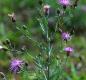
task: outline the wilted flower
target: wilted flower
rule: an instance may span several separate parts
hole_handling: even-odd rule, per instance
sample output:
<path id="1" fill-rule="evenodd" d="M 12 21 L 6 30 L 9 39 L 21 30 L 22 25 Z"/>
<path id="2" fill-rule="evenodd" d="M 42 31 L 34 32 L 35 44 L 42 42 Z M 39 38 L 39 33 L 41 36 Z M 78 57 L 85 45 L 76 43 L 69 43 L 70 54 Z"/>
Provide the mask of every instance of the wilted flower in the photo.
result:
<path id="1" fill-rule="evenodd" d="M 71 47 L 66 47 L 65 46 L 64 51 L 67 52 L 67 56 L 71 55 L 69 54 L 71 53 L 75 50 Z"/>
<path id="2" fill-rule="evenodd" d="M 19 72 L 23 65 L 24 64 L 22 60 L 17 59 L 13 59 L 11 62 L 10 67 L 11 71 L 13 71 L 15 73 Z"/>
<path id="3" fill-rule="evenodd" d="M 70 38 L 71 40 L 71 37 L 69 33 L 67 32 L 62 32 L 62 39 L 68 41 Z"/>
<path id="4" fill-rule="evenodd" d="M 7 15 L 11 18 L 12 22 L 16 22 L 16 18 L 15 13 L 11 13 L 13 14 L 9 14 Z"/>
<path id="5" fill-rule="evenodd" d="M 50 5 L 46 4 L 45 6 L 44 4 L 43 10 L 46 16 L 47 15 L 48 15 L 50 11 Z"/>
<path id="6" fill-rule="evenodd" d="M 70 0 L 60 0 L 58 1 L 59 3 L 60 4 L 64 6 L 66 6 L 70 5 Z"/>

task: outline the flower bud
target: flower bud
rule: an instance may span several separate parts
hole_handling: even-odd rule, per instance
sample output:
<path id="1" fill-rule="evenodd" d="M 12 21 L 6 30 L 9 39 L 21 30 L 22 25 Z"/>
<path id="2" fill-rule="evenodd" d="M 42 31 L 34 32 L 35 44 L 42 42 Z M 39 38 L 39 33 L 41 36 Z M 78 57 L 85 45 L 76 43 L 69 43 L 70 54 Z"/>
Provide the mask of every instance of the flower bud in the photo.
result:
<path id="1" fill-rule="evenodd" d="M 43 10 L 45 15 L 49 15 L 50 11 L 50 5 L 46 4 L 48 5 L 44 5 Z"/>

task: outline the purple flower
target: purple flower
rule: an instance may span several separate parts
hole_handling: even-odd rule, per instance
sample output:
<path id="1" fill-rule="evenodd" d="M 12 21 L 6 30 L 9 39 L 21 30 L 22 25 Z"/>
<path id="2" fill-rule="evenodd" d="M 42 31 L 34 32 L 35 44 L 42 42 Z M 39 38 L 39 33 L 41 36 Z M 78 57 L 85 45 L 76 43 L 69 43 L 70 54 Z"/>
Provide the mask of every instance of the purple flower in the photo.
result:
<path id="1" fill-rule="evenodd" d="M 75 50 L 71 47 L 65 47 L 64 50 L 66 52 L 67 52 L 68 57 L 70 54 L 71 53 Z"/>
<path id="2" fill-rule="evenodd" d="M 16 16 L 14 12 L 10 14 L 8 14 L 8 15 L 12 21 L 12 22 L 16 22 Z"/>
<path id="3" fill-rule="evenodd" d="M 15 73 L 19 72 L 22 67 L 23 63 L 23 61 L 18 59 L 13 59 L 10 64 L 10 68 L 12 72 L 13 71 Z"/>
<path id="4" fill-rule="evenodd" d="M 66 6 L 70 5 L 70 0 L 58 0 L 59 4 L 64 5 L 62 6 Z"/>
<path id="5" fill-rule="evenodd" d="M 68 41 L 70 38 L 71 40 L 71 37 L 69 33 L 67 32 L 62 32 L 62 39 Z"/>

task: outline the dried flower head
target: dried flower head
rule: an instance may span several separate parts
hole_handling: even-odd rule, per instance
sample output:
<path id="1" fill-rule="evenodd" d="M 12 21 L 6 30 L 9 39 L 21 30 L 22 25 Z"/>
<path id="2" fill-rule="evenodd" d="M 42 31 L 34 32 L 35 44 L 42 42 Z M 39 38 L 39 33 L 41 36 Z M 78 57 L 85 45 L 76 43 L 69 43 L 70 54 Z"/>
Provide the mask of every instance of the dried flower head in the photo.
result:
<path id="1" fill-rule="evenodd" d="M 12 22 L 16 22 L 16 18 L 15 13 L 11 13 L 13 14 L 9 14 L 7 15 L 11 18 Z"/>
<path id="2" fill-rule="evenodd" d="M 24 63 L 22 60 L 17 59 L 13 59 L 10 64 L 10 68 L 12 72 L 13 71 L 15 73 L 19 72 L 21 69 Z"/>
<path id="3" fill-rule="evenodd" d="M 44 4 L 43 10 L 46 16 L 47 15 L 48 15 L 50 11 L 50 5 L 46 4 L 45 6 Z"/>
<path id="4" fill-rule="evenodd" d="M 62 39 L 66 41 L 70 40 L 71 38 L 70 34 L 67 32 L 62 32 Z"/>

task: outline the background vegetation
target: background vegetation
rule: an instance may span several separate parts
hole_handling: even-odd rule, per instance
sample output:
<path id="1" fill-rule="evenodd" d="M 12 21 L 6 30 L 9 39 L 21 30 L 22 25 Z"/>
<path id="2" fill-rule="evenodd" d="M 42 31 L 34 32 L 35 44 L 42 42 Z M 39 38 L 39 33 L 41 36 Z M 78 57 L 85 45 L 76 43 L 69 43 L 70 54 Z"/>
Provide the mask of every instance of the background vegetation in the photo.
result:
<path id="1" fill-rule="evenodd" d="M 36 73 L 35 75 L 34 70 L 35 64 L 34 66 L 32 58 L 31 56 L 27 56 L 26 53 L 21 53 L 24 51 L 20 52 L 14 50 L 19 50 L 28 49 L 29 53 L 33 55 L 34 56 L 38 55 L 39 51 L 38 47 L 32 41 L 27 39 L 21 32 L 16 29 L 16 24 L 12 22 L 8 16 L 8 14 L 14 12 L 16 14 L 17 26 L 27 26 L 27 27 L 31 32 L 30 36 L 31 35 L 39 42 L 41 41 L 43 37 L 39 26 L 40 26 L 37 20 L 36 21 L 36 17 L 38 17 L 41 15 L 38 12 L 38 11 L 40 8 L 39 0 L 0 0 L 0 44 L 4 46 L 5 49 L 11 48 L 13 50 L 10 54 L 10 52 L 5 50 L 5 51 L 0 50 L 0 72 L 4 72 L 5 73 L 8 80 L 13 80 L 13 76 L 10 71 L 9 69 L 9 65 L 10 59 L 11 54 L 17 57 L 18 57 L 19 54 L 19 58 L 20 56 L 23 60 L 27 60 L 28 62 L 30 71 L 29 72 L 29 79 L 25 79 L 28 80 L 39 80 L 37 79 L 36 78 Z M 67 10 L 73 13 L 69 15 L 71 16 L 69 18 L 69 16 L 65 18 L 65 23 L 67 22 L 66 26 L 62 27 L 64 30 L 68 30 L 73 36 L 72 40 L 68 44 L 73 46 L 75 49 L 75 58 L 74 56 L 71 60 L 69 57 L 69 59 L 71 63 L 72 64 L 68 64 L 69 67 L 67 69 L 65 73 L 65 75 L 67 79 L 63 79 L 66 80 L 86 80 L 86 59 L 85 61 L 86 55 L 86 0 L 79 0 L 78 5 L 75 10 Z M 60 42 L 61 44 L 60 35 L 58 34 L 55 35 L 55 40 L 52 41 L 54 46 L 60 48 Z M 54 2 L 54 0 L 46 0 L 43 2 L 47 3 L 52 6 L 54 10 L 58 9 L 59 5 Z M 50 19 L 53 25 L 54 25 L 55 21 L 52 17 L 51 19 Z M 6 45 L 6 41 L 9 42 L 10 40 L 11 45 L 9 46 Z M 58 51 L 56 47 L 55 49 L 55 53 L 59 53 L 56 51 Z M 54 26 L 53 27 L 51 25 L 51 31 L 53 30 Z M 55 11 L 52 12 L 54 13 L 50 14 L 53 16 Z M 19 80 L 24 80 L 20 78 Z M 71 73 L 69 70 L 71 69 Z M 57 43 L 59 44 L 54 44 Z M 60 55 L 62 55 L 61 53 Z M 23 58 L 22 56 L 23 54 Z M 71 65 L 71 68 L 70 67 Z"/>

